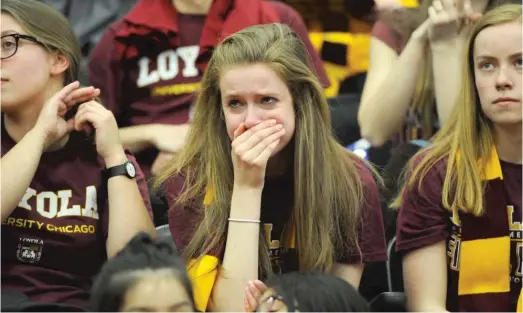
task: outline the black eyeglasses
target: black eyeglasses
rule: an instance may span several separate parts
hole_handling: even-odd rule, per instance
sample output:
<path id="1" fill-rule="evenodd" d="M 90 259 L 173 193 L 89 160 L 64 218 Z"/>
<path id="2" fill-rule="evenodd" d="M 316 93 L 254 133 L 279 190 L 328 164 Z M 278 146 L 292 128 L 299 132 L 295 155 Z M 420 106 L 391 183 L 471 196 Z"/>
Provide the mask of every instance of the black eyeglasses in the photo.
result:
<path id="1" fill-rule="evenodd" d="M 277 312 L 285 308 L 288 312 L 300 312 L 297 299 L 296 298 L 290 306 L 284 299 L 284 297 L 278 294 L 274 294 L 260 301 L 258 305 L 255 310 L 255 312 Z"/>
<path id="2" fill-rule="evenodd" d="M 12 56 L 17 52 L 20 39 L 28 40 L 45 47 L 45 45 L 33 36 L 26 35 L 20 34 L 10 34 L 1 37 L 1 60 L 6 59 Z"/>
<path id="3" fill-rule="evenodd" d="M 268 297 L 261 301 L 260 302 L 257 307 L 255 311 L 256 312 L 276 312 L 278 307 L 277 303 L 279 302 L 283 304 L 285 304 L 283 297 L 277 294 Z"/>

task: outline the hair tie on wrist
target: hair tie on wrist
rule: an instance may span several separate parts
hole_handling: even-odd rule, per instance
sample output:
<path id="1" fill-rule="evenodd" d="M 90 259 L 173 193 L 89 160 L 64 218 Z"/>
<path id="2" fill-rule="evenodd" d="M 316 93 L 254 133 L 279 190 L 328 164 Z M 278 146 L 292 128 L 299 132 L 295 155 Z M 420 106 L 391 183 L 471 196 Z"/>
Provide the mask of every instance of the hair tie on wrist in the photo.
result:
<path id="1" fill-rule="evenodd" d="M 229 218 L 228 220 L 231 222 L 235 222 L 252 223 L 260 223 L 260 220 L 244 219 Z"/>

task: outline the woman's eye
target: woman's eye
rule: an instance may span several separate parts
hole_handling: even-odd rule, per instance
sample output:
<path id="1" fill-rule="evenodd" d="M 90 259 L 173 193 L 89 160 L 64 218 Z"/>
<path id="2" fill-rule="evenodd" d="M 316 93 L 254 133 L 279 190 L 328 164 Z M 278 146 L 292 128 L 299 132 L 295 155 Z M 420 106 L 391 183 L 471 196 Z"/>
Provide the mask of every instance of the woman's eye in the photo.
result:
<path id="1" fill-rule="evenodd" d="M 2 44 L 2 48 L 4 49 L 8 49 L 13 48 L 16 44 L 14 42 L 10 41 L 3 41 Z"/>
<path id="2" fill-rule="evenodd" d="M 240 102 L 237 100 L 231 100 L 228 102 L 228 106 L 231 107 L 236 107 L 240 105 Z"/>
<path id="3" fill-rule="evenodd" d="M 273 97 L 264 97 L 261 99 L 261 103 L 264 104 L 272 104 L 276 103 L 277 99 Z"/>
<path id="4" fill-rule="evenodd" d="M 492 69 L 494 65 L 490 62 L 483 62 L 485 63 L 481 63 L 480 66 L 481 69 L 490 70 Z"/>

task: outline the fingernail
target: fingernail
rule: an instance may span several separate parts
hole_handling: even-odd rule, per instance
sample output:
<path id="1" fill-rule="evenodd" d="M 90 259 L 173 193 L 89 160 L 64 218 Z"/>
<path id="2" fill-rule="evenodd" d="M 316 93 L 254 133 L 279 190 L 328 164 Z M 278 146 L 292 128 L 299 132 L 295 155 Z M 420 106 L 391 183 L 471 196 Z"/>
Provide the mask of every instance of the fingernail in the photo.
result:
<path id="1" fill-rule="evenodd" d="M 270 119 L 268 123 L 271 125 L 275 125 L 276 124 L 276 120 L 272 119 L 271 121 Z"/>
<path id="2" fill-rule="evenodd" d="M 279 130 L 283 128 L 283 125 L 281 124 L 279 124 L 275 127 Z"/>

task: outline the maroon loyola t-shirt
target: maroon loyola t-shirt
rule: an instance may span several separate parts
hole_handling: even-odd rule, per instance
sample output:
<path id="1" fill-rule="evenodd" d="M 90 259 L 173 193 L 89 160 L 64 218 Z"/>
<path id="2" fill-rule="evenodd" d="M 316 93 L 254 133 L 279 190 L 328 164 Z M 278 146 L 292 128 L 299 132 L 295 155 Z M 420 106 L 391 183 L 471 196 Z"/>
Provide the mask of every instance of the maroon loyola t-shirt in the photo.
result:
<path id="1" fill-rule="evenodd" d="M 22 292 L 29 296 L 32 301 L 41 302 L 64 303 L 86 308 L 88 304 L 90 290 L 93 278 L 107 259 L 106 246 L 109 212 L 106 186 L 102 180 L 101 172 L 105 165 L 97 154 L 95 145 L 82 133 L 71 133 L 70 138 L 63 149 L 43 153 L 34 177 L 17 207 L 1 225 L 1 262 L 2 270 L 1 285 L 3 290 L 14 290 Z M 142 173 L 137 166 L 137 181 L 147 209 L 151 212 L 147 187 Z M 2 122 L 1 145 L 2 158 L 15 144 L 6 131 Z M 126 155 L 131 162 L 136 163 L 132 155 Z"/>
<path id="2" fill-rule="evenodd" d="M 223 28 L 225 24 L 221 19 L 227 20 L 228 16 L 218 18 L 210 15 L 190 15 L 177 13 L 170 0 L 143 0 L 124 18 L 111 25 L 91 54 L 89 62 L 89 74 L 92 84 L 102 90 L 103 104 L 114 113 L 120 127 L 157 123 L 164 124 L 181 124 L 189 122 L 190 106 L 194 100 L 194 93 L 199 90 L 203 73 L 198 65 L 202 47 L 200 45 L 205 27 Z M 324 86 L 329 84 L 322 62 L 309 40 L 307 30 L 299 14 L 286 4 L 274 1 L 269 3 L 279 16 L 280 22 L 289 25 L 300 37 L 304 42 L 317 75 Z M 151 147 L 135 155 L 146 177 L 150 177 L 150 169 L 159 151 Z M 128 52 L 137 48 L 138 56 L 118 57 L 120 49 Z"/>
<path id="3" fill-rule="evenodd" d="M 405 193 L 397 221 L 397 250 L 404 253 L 446 240 L 447 247 L 448 282 L 447 293 L 447 310 L 454 311 L 461 311 L 458 302 L 458 280 L 460 264 L 460 249 L 457 249 L 462 236 L 462 227 L 461 222 L 456 222 L 451 213 L 442 206 L 442 188 L 446 171 L 446 162 L 439 162 L 425 177 L 422 182 L 421 194 L 417 187 Z M 488 182 L 502 184 L 503 193 L 497 188 L 488 188 L 493 186 L 487 186 L 485 194 L 485 203 L 488 203 L 486 216 L 488 220 L 487 224 L 497 224 L 496 219 L 508 217 L 508 221 L 499 221 L 506 224 L 510 235 L 510 258 L 511 262 L 510 283 L 509 303 L 492 303 L 492 298 L 482 298 L 480 294 L 474 295 L 477 309 L 481 311 L 498 311 L 501 306 L 503 311 L 516 311 L 516 305 L 522 286 L 521 258 L 522 254 L 522 192 L 522 166 L 500 161 L 503 180 L 492 181 Z M 479 233 L 488 238 L 490 230 L 485 228 L 485 222 L 468 214 L 459 212 L 461 220 L 467 219 L 469 227 L 473 227 L 468 233 L 474 232 Z M 498 203 L 507 202 L 506 208 Z M 501 210 L 507 210 L 506 214 L 501 213 Z M 503 197 L 507 201 L 502 201 Z"/>
<path id="4" fill-rule="evenodd" d="M 284 241 L 282 234 L 285 226 L 288 222 L 291 213 L 293 202 L 293 178 L 291 174 L 281 177 L 267 177 L 262 194 L 261 213 L 261 221 L 264 227 L 265 235 L 274 271 L 283 273 L 300 270 L 296 251 L 290 248 L 287 253 L 283 253 Z M 336 261 L 340 263 L 349 264 L 380 262 L 387 260 L 385 238 L 382 214 L 376 184 L 371 173 L 360 160 L 357 160 L 360 176 L 363 180 L 365 205 L 362 210 L 362 220 L 358 235 L 358 242 L 362 254 L 347 255 L 344 251 L 336 251 L 340 256 L 345 253 L 346 257 L 339 257 Z M 175 200 L 182 190 L 184 182 L 183 178 L 178 177 L 167 182 L 167 198 L 170 204 L 169 219 L 170 230 L 174 240 L 180 250 L 184 249 L 190 241 L 197 226 L 202 217 L 203 212 L 201 207 L 187 208 L 173 205 Z M 221 259 L 223 255 L 216 256 Z"/>

